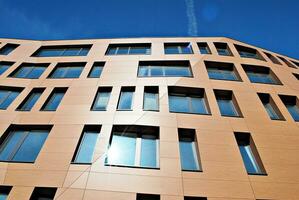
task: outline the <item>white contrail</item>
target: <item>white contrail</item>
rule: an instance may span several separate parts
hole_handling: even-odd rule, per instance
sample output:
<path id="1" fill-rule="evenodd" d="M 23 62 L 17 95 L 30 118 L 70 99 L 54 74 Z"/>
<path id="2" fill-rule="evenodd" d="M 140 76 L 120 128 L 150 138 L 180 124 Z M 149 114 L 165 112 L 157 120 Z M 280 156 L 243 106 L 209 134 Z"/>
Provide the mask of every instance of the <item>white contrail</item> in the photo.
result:
<path id="1" fill-rule="evenodd" d="M 197 25 L 197 21 L 195 13 L 194 1 L 192 0 L 185 0 L 186 6 L 186 12 L 188 20 L 188 32 L 189 36 L 197 36 L 198 34 Z"/>

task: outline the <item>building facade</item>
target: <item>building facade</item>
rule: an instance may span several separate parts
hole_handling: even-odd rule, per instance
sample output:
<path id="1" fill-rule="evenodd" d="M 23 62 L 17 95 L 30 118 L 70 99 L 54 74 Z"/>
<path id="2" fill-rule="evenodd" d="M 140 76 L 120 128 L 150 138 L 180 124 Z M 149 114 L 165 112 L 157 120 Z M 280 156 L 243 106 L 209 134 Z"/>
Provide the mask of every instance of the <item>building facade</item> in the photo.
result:
<path id="1" fill-rule="evenodd" d="M 0 199 L 22 200 L 35 199 L 105 200 L 207 200 L 299 199 L 299 101 L 299 60 L 287 57 L 228 38 L 207 38 L 193 37 L 187 38 L 91 39 L 87 40 L 43 41 L 8 39 L 0 39 Z"/>

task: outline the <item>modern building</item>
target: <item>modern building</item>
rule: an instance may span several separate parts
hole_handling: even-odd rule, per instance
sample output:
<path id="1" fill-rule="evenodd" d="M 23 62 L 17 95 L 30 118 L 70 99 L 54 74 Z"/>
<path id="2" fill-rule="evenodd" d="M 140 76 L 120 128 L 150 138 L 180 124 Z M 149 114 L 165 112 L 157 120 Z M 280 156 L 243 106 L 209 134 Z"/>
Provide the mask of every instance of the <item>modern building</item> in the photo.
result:
<path id="1" fill-rule="evenodd" d="M 92 39 L 88 40 L 42 41 L 10 39 L 0 39 L 0 199 L 21 200 L 53 199 L 70 200 L 236 200 L 292 200 L 299 199 L 299 60 L 287 57 L 228 38 L 216 38 L 186 37 L 179 38 Z"/>

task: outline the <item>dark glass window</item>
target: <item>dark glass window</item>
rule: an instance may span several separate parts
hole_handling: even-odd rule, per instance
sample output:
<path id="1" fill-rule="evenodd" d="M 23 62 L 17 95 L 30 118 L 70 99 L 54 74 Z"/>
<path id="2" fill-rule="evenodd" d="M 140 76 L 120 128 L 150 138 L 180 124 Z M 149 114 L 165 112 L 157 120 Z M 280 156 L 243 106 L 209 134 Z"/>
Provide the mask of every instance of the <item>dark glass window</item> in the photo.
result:
<path id="1" fill-rule="evenodd" d="M 35 187 L 32 194 L 30 198 L 30 200 L 54 200 L 55 195 L 57 190 L 57 188 L 51 187 Z"/>
<path id="2" fill-rule="evenodd" d="M 89 78 L 99 78 L 101 75 L 103 68 L 105 64 L 105 62 L 95 62 L 92 67 L 88 75 Z"/>
<path id="3" fill-rule="evenodd" d="M 136 200 L 160 200 L 160 195 L 152 194 L 142 194 L 138 193 L 136 197 Z"/>
<path id="4" fill-rule="evenodd" d="M 12 186 L 0 186 L 0 200 L 6 200 L 12 188 Z"/>
<path id="5" fill-rule="evenodd" d="M 258 95 L 264 106 L 269 116 L 272 120 L 284 120 L 284 118 L 278 108 L 273 100 L 269 94 L 262 93 L 258 93 Z"/>
<path id="6" fill-rule="evenodd" d="M 164 48 L 165 54 L 193 54 L 193 52 L 192 48 L 191 43 L 164 43 Z"/>
<path id="7" fill-rule="evenodd" d="M 243 68 L 247 75 L 249 79 L 252 83 L 257 83 L 274 84 L 281 84 L 281 83 L 275 74 L 268 67 L 251 65 L 242 65 Z"/>
<path id="8" fill-rule="evenodd" d="M 39 63 L 41 64 L 26 63 L 25 62 L 9 75 L 10 77 L 19 78 L 37 79 L 39 78 L 46 69 L 49 64 Z"/>
<path id="9" fill-rule="evenodd" d="M 234 45 L 241 57 L 246 58 L 251 58 L 261 60 L 265 61 L 264 60 L 264 59 L 260 53 L 255 49 L 239 45 Z"/>
<path id="10" fill-rule="evenodd" d="M 17 110 L 24 111 L 30 111 L 35 104 L 38 100 L 39 98 L 42 94 L 45 89 L 46 88 L 33 88 L 31 91 L 24 100 L 18 107 Z"/>
<path id="11" fill-rule="evenodd" d="M 92 46 L 93 45 L 65 45 L 61 46 L 43 46 L 35 52 L 32 56 L 37 57 L 48 57 L 67 56 L 86 56 Z"/>
<path id="12" fill-rule="evenodd" d="M 222 43 L 216 42 L 218 43 L 214 43 L 215 46 L 219 55 L 228 56 L 233 56 L 233 55 L 229 47 L 226 43 Z"/>
<path id="13" fill-rule="evenodd" d="M 207 200 L 207 197 L 186 197 L 185 195 L 184 200 Z"/>
<path id="14" fill-rule="evenodd" d="M 3 135 L 0 140 L 1 140 L 0 153 L 0 160 L 3 161 L 26 162 L 34 162 L 36 159 L 49 133 L 51 129 L 51 126 L 45 125 L 36 125 L 32 126 L 24 125 L 11 125 L 8 129 Z"/>
<path id="15" fill-rule="evenodd" d="M 15 63 L 12 62 L 0 62 L 0 75 L 1 75 Z"/>
<path id="16" fill-rule="evenodd" d="M 299 121 L 299 113 L 298 98 L 296 96 L 284 95 L 279 95 L 280 98 L 288 110 L 290 114 L 295 121 Z"/>
<path id="17" fill-rule="evenodd" d="M 10 104 L 14 101 L 16 97 L 20 94 L 23 89 L 24 88 L 10 87 L 6 87 L 0 86 L 0 109 L 7 109 Z"/>
<path id="18" fill-rule="evenodd" d="M 216 62 L 206 61 L 204 62 L 210 79 L 225 80 L 238 81 L 242 80 L 241 79 L 238 73 L 235 68 L 234 64 L 230 63 Z"/>
<path id="19" fill-rule="evenodd" d="M 119 125 L 113 127 L 112 135 L 110 139 L 110 144 L 106 160 L 106 164 L 110 165 L 123 166 L 130 166 L 150 168 L 159 168 L 159 154 L 158 150 L 159 142 L 159 127 L 147 126 L 128 125 L 128 126 L 123 125 Z"/>
<path id="20" fill-rule="evenodd" d="M 108 48 L 106 52 L 106 55 L 132 55 L 147 54 L 145 55 L 151 54 L 151 44 L 149 43 L 137 43 L 135 44 L 109 44 Z"/>
<path id="21" fill-rule="evenodd" d="M 220 112 L 222 116 L 239 117 L 241 117 L 242 116 L 240 110 L 232 92 L 233 91 L 225 90 L 214 90 L 214 91 Z"/>
<path id="22" fill-rule="evenodd" d="M 48 78 L 79 78 L 79 77 L 81 74 L 86 63 L 59 63 L 51 73 Z"/>
<path id="23" fill-rule="evenodd" d="M 281 65 L 281 64 L 276 57 L 269 53 L 264 52 L 267 57 L 275 64 L 277 64 Z"/>
<path id="24" fill-rule="evenodd" d="M 64 96 L 67 90 L 67 88 L 54 88 L 50 95 L 42 107 L 42 109 L 40 110 L 47 111 L 55 111 L 58 107 Z"/>
<path id="25" fill-rule="evenodd" d="M 297 62 L 293 60 L 292 59 L 292 63 L 294 63 L 298 68 L 299 66 L 299 62 Z"/>
<path id="26" fill-rule="evenodd" d="M 120 110 L 132 110 L 133 99 L 134 97 L 135 87 L 123 87 L 122 86 L 121 91 L 119 98 L 117 109 Z"/>
<path id="27" fill-rule="evenodd" d="M 140 61 L 139 64 L 138 73 L 138 77 L 193 77 L 189 61 Z"/>
<path id="28" fill-rule="evenodd" d="M 179 135 L 179 144 L 180 154 L 181 166 L 182 170 L 187 171 L 199 171 L 203 170 L 201 168 L 199 156 L 197 143 L 196 138 L 196 134 L 194 129 L 180 129 L 179 127 L 178 131 Z"/>
<path id="29" fill-rule="evenodd" d="M 198 46 L 201 54 L 211 54 L 211 51 L 207 43 L 205 42 L 200 42 L 202 43 L 197 43 Z"/>
<path id="30" fill-rule="evenodd" d="M 159 90 L 158 86 L 146 86 L 144 89 L 144 95 L 143 106 L 143 110 L 152 111 L 159 111 Z"/>
<path id="31" fill-rule="evenodd" d="M 295 66 L 290 62 L 286 59 L 282 57 L 279 57 L 287 66 L 293 68 L 297 69 L 297 67 Z"/>
<path id="32" fill-rule="evenodd" d="M 293 73 L 293 74 L 297 79 L 298 81 L 299 79 L 299 74 Z"/>
<path id="33" fill-rule="evenodd" d="M 11 44 L 9 43 L 7 44 L 0 49 L 0 55 L 7 55 L 9 54 L 19 46 L 18 44 Z"/>
<path id="34" fill-rule="evenodd" d="M 94 151 L 98 136 L 100 132 L 101 128 L 101 126 L 97 125 L 86 125 L 84 128 L 82 133 L 78 144 L 76 150 L 75 154 L 72 161 L 74 163 L 86 164 L 90 164 L 92 163 Z"/>
<path id="35" fill-rule="evenodd" d="M 194 88 L 182 87 L 170 86 L 169 88 L 168 86 L 169 104 L 169 108 L 170 112 L 186 113 L 197 114 L 210 114 L 210 112 L 207 101 L 205 95 L 204 89 L 200 88 Z"/>
<path id="36" fill-rule="evenodd" d="M 235 132 L 235 137 L 237 141 L 242 158 L 248 174 L 255 175 L 266 175 L 266 173 L 256 147 L 250 133 L 245 133 Z"/>
<path id="37" fill-rule="evenodd" d="M 103 111 L 105 111 L 107 108 L 108 103 L 110 98 L 111 90 L 112 92 L 112 87 L 100 87 L 97 92 L 96 97 L 94 101 L 92 106 L 92 110 Z"/>

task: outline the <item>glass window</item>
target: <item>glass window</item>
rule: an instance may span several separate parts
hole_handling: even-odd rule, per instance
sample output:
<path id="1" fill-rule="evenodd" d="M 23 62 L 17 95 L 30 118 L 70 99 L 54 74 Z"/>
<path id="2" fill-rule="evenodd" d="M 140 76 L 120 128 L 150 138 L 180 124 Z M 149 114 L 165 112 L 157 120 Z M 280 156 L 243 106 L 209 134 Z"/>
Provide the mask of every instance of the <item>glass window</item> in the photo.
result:
<path id="1" fill-rule="evenodd" d="M 83 70 L 85 63 L 62 63 L 58 64 L 50 75 L 49 78 L 79 78 L 80 75 Z"/>
<path id="2" fill-rule="evenodd" d="M 211 54 L 211 51 L 207 43 L 203 42 L 201 43 L 196 43 L 198 44 L 198 48 L 199 48 L 201 54 Z"/>
<path id="3" fill-rule="evenodd" d="M 191 171 L 200 171 L 201 169 L 199 162 L 199 158 L 198 153 L 197 146 L 195 138 L 195 130 L 191 129 L 179 129 L 179 146 L 180 152 L 181 166 L 182 170 Z"/>
<path id="4" fill-rule="evenodd" d="M 158 162 L 158 148 L 159 132 L 157 128 L 151 129 L 151 127 L 137 126 L 128 126 L 126 127 L 122 127 L 121 131 L 114 129 L 111 140 L 107 158 L 106 159 L 106 164 L 112 165 L 129 166 L 143 167 L 150 168 L 158 168 L 159 163 Z"/>
<path id="5" fill-rule="evenodd" d="M 23 64 L 13 72 L 9 75 L 10 77 L 19 78 L 38 79 L 40 77 L 45 70 L 47 68 L 48 64 L 35 64 L 25 63 Z"/>
<path id="6" fill-rule="evenodd" d="M 205 197 L 189 197 L 185 196 L 184 199 L 185 200 L 207 200 L 207 198 Z"/>
<path id="7" fill-rule="evenodd" d="M 232 55 L 231 51 L 226 43 L 214 43 L 215 46 L 219 55 L 228 56 L 232 56 Z"/>
<path id="8" fill-rule="evenodd" d="M 123 87 L 121 90 L 121 91 L 120 95 L 117 109 L 120 110 L 130 110 L 132 109 L 133 97 L 134 95 L 135 87 Z"/>
<path id="9" fill-rule="evenodd" d="M 93 104 L 92 109 L 93 110 L 106 110 L 107 108 L 107 107 L 109 100 L 112 89 L 112 87 L 101 87 L 103 88 L 99 88 L 99 90 L 97 92 L 96 98 Z"/>
<path id="10" fill-rule="evenodd" d="M 138 193 L 136 199 L 137 200 L 160 200 L 160 195 L 148 194 L 142 194 Z"/>
<path id="11" fill-rule="evenodd" d="M 19 46 L 18 44 L 9 44 L 11 43 L 7 44 L 0 49 L 0 55 L 7 55 L 9 54 Z"/>
<path id="12" fill-rule="evenodd" d="M 146 55 L 151 53 L 151 44 L 149 43 L 138 43 L 134 44 L 110 44 L 106 52 L 106 55 L 141 55 L 145 54 Z"/>
<path id="13" fill-rule="evenodd" d="M 94 63 L 94 66 L 93 64 L 92 68 L 89 73 L 88 77 L 91 78 L 98 78 L 100 77 L 105 63 L 103 62 L 104 63 L 96 62 L 98 63 Z"/>
<path id="14" fill-rule="evenodd" d="M 57 188 L 49 187 L 35 187 L 32 194 L 30 198 L 30 200 L 54 200 L 55 195 L 57 190 Z"/>
<path id="15" fill-rule="evenodd" d="M 293 74 L 298 81 L 299 79 L 299 74 L 293 73 Z"/>
<path id="16" fill-rule="evenodd" d="M 266 174 L 257 150 L 253 141 L 250 135 L 250 133 L 235 133 L 235 137 L 237 141 L 242 158 L 248 174 L 260 174 L 264 175 Z"/>
<path id="17" fill-rule="evenodd" d="M 252 83 L 258 83 L 275 84 L 281 84 L 281 83 L 271 70 L 267 67 L 250 65 L 242 65 L 243 68 L 247 75 L 249 79 Z"/>
<path id="18" fill-rule="evenodd" d="M 285 105 L 293 119 L 296 121 L 299 121 L 299 113 L 298 100 L 296 96 L 284 95 L 279 95 L 280 98 Z"/>
<path id="19" fill-rule="evenodd" d="M 0 200 L 6 200 L 12 188 L 12 186 L 0 186 Z"/>
<path id="20" fill-rule="evenodd" d="M 241 117 L 241 115 L 238 111 L 236 102 L 234 102 L 233 97 L 232 91 L 218 90 L 214 90 L 215 95 L 217 100 L 218 106 L 220 110 L 221 115 L 224 116 Z"/>
<path id="21" fill-rule="evenodd" d="M 70 46 L 43 46 L 37 51 L 33 54 L 33 56 L 38 57 L 48 57 L 67 56 L 86 56 L 88 53 L 92 45 L 72 45 Z"/>
<path id="22" fill-rule="evenodd" d="M 9 62 L 0 62 L 0 75 L 1 75 L 15 63 Z"/>
<path id="23" fill-rule="evenodd" d="M 279 57 L 287 66 L 293 68 L 297 69 L 297 67 L 295 66 L 290 62 L 286 59 L 282 57 Z"/>
<path id="24" fill-rule="evenodd" d="M 247 47 L 238 45 L 234 45 L 241 57 L 246 58 L 251 58 L 255 59 L 264 60 L 264 59 L 256 49 L 254 49 Z"/>
<path id="25" fill-rule="evenodd" d="M 16 88 L 4 87 L 0 87 L 0 109 L 7 109 L 8 107 L 15 99 L 20 93 L 23 89 L 21 88 Z"/>
<path id="26" fill-rule="evenodd" d="M 275 64 L 277 64 L 281 65 L 281 64 L 276 57 L 275 58 L 272 54 L 264 52 L 269 59 Z"/>
<path id="27" fill-rule="evenodd" d="M 269 116 L 272 120 L 284 120 L 284 119 L 278 108 L 269 94 L 262 93 L 258 93 L 258 95 L 264 106 Z"/>
<path id="28" fill-rule="evenodd" d="M 165 54 L 193 54 L 193 52 L 192 48 L 191 43 L 166 43 L 165 42 L 164 47 Z"/>
<path id="29" fill-rule="evenodd" d="M 13 128 L 8 134 L 1 145 L 0 150 L 0 160 L 5 161 L 28 162 L 34 162 L 38 155 L 48 135 L 49 131 L 49 129 L 44 129 L 46 128 L 41 129 L 37 128 L 28 129 L 24 130 L 22 125 L 23 128 L 17 127 L 19 128 Z"/>
<path id="30" fill-rule="evenodd" d="M 28 95 L 25 99 L 20 105 L 17 109 L 17 110 L 26 111 L 30 111 L 37 101 L 42 94 L 45 89 L 46 88 L 34 88 Z"/>
<path id="31" fill-rule="evenodd" d="M 54 89 L 46 101 L 41 110 L 46 111 L 55 111 L 58 107 L 65 94 L 67 90 L 67 88 L 54 88 Z"/>
<path id="32" fill-rule="evenodd" d="M 75 155 L 73 159 L 73 163 L 83 163 L 90 164 L 92 163 L 93 155 L 97 139 L 100 132 L 100 126 L 95 126 L 89 125 L 84 127 L 83 133 L 80 139 Z"/>
<path id="33" fill-rule="evenodd" d="M 235 69 L 234 64 L 230 63 L 215 62 L 205 61 L 205 63 L 208 73 L 210 79 L 225 80 L 229 80 L 236 81 L 240 80 L 239 76 L 236 70 Z"/>
<path id="34" fill-rule="evenodd" d="M 159 96 L 158 87 L 152 86 L 150 87 L 145 87 L 144 93 L 144 97 L 143 108 L 144 110 L 153 111 L 159 111 Z"/>

